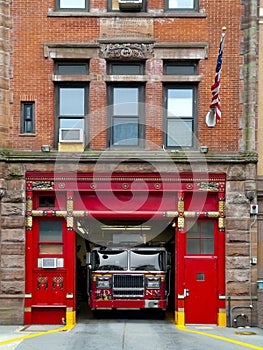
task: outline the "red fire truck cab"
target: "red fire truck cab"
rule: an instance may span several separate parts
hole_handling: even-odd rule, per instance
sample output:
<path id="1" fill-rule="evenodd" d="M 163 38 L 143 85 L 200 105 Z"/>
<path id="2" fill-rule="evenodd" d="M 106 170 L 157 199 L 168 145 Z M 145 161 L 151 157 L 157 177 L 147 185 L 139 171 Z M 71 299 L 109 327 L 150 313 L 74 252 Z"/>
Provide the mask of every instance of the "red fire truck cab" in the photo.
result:
<path id="1" fill-rule="evenodd" d="M 121 247 L 96 247 L 89 253 L 87 253 L 88 277 L 88 285 L 89 305 L 92 310 L 101 309 L 144 309 L 153 308 L 163 310 L 167 309 L 169 291 L 170 267 L 169 254 L 164 247 L 137 247 L 133 248 Z"/>

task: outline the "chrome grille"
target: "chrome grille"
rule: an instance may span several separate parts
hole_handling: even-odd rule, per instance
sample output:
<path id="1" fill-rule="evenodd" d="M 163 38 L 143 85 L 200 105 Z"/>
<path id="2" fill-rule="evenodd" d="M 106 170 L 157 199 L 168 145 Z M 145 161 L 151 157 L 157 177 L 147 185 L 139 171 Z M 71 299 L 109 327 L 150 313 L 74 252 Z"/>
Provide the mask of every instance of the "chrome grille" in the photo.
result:
<path id="1" fill-rule="evenodd" d="M 113 277 L 113 296 L 123 297 L 132 296 L 144 296 L 144 275 L 130 275 L 114 274 Z"/>
<path id="2" fill-rule="evenodd" d="M 138 296 L 142 296 L 144 295 L 143 290 L 144 289 L 132 290 L 126 290 L 120 289 L 116 290 L 117 289 L 113 290 L 113 295 L 116 296 L 122 297 L 126 297 L 130 296 L 131 297 Z"/>

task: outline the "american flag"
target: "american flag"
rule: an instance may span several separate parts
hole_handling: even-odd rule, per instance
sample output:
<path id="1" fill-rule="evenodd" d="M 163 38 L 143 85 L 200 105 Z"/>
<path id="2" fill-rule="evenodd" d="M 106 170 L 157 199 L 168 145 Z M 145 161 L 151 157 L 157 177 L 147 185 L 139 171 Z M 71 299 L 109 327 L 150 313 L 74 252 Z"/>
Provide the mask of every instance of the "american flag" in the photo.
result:
<path id="1" fill-rule="evenodd" d="M 221 38 L 218 55 L 216 67 L 215 80 L 211 87 L 212 95 L 212 101 L 210 105 L 210 110 L 207 115 L 206 120 L 207 125 L 210 126 L 215 126 L 215 125 L 221 118 L 221 109 L 219 92 L 220 88 L 220 76 L 222 63 L 223 49 L 225 37 L 225 28 L 223 28 L 223 32 Z"/>

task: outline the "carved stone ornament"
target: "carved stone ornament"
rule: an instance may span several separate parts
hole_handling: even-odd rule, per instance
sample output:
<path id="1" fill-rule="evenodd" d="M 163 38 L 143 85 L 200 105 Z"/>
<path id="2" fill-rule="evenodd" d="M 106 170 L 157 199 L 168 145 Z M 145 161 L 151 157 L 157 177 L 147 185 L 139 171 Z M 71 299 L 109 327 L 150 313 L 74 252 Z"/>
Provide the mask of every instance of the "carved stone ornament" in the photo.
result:
<path id="1" fill-rule="evenodd" d="M 153 44 L 131 43 L 116 43 L 114 44 L 101 44 L 100 50 L 101 56 L 102 58 L 109 59 L 115 59 L 123 60 L 127 59 L 131 60 L 144 59 L 151 58 L 153 55 L 153 49 L 154 45 Z"/>

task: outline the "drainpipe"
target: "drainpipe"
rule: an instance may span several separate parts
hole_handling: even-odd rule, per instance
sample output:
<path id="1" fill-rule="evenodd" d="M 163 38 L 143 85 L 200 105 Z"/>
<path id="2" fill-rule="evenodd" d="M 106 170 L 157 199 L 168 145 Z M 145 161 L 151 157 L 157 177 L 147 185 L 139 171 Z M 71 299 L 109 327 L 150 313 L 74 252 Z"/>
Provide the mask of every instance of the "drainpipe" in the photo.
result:
<path id="1" fill-rule="evenodd" d="M 253 308 L 252 291 L 252 282 L 251 278 L 252 274 L 252 247 L 251 236 L 252 228 L 256 222 L 257 218 L 257 215 L 254 215 L 254 218 L 251 224 L 250 225 L 249 236 L 250 234 L 250 262 L 249 285 L 250 302 L 250 307 Z"/>

